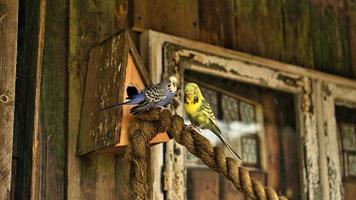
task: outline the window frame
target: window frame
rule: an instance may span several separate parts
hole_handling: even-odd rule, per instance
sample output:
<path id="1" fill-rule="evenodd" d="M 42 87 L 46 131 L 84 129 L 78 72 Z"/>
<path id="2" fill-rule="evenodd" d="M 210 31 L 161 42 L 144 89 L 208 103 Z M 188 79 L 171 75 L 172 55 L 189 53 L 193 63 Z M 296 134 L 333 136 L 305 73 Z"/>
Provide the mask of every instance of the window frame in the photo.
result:
<path id="1" fill-rule="evenodd" d="M 242 142 L 244 138 L 251 138 L 255 139 L 256 145 L 256 150 L 257 154 L 256 157 L 257 161 L 256 164 L 252 163 L 250 163 L 243 161 L 243 164 L 241 165 L 248 167 L 260 170 L 264 170 L 262 169 L 261 168 L 261 163 L 260 159 L 261 155 L 260 140 L 258 135 L 257 133 L 255 134 L 250 134 L 242 136 L 241 137 L 241 156 L 243 160 L 243 158 L 244 150 Z"/>
<path id="2" fill-rule="evenodd" d="M 330 131 L 322 124 L 326 119 L 322 110 L 326 104 L 324 99 L 325 93 L 322 82 L 351 88 L 356 91 L 356 81 L 304 68 L 242 53 L 203 43 L 148 30 L 141 35 L 141 52 L 154 82 L 159 82 L 161 78 L 174 74 L 183 82 L 182 72 L 186 69 L 230 79 L 283 91 L 294 94 L 297 110 L 297 128 L 300 144 L 299 148 L 301 187 L 302 199 L 339 199 L 342 193 L 340 185 L 341 179 L 339 167 L 335 161 L 338 157 L 334 151 L 326 151 L 331 139 L 337 139 L 336 134 L 330 134 L 325 139 L 325 131 Z M 161 191 L 154 186 L 158 187 L 163 174 L 163 186 L 166 196 L 170 199 L 185 199 L 185 189 L 184 148 L 172 140 L 165 145 L 166 153 L 162 159 L 164 145 L 158 145 L 153 151 L 155 155 L 152 161 L 152 168 L 163 167 L 163 172 L 156 169 L 153 180 L 153 199 L 159 199 L 163 196 Z M 179 114 L 183 114 L 183 108 L 181 104 L 175 111 Z M 327 157 L 331 157 L 334 165 L 327 165 Z M 335 167 L 334 174 L 330 174 L 331 167 Z M 338 144 L 331 144 L 331 148 L 337 148 Z M 341 93 L 337 88 L 339 99 Z M 182 93 L 179 93 L 179 98 L 182 98 Z"/>
<path id="3" fill-rule="evenodd" d="M 324 155 L 320 155 L 326 158 L 322 160 L 326 160 L 329 162 L 325 162 L 325 166 L 324 173 L 331 174 L 334 176 L 328 180 L 329 191 L 329 195 L 330 199 L 338 199 L 338 196 L 343 196 L 343 181 L 344 179 L 355 181 L 354 177 L 345 177 L 344 175 L 343 156 L 342 158 L 343 151 L 340 132 L 335 113 L 335 106 L 339 105 L 349 107 L 356 108 L 356 85 L 355 81 L 351 81 L 354 85 L 349 85 L 332 82 L 324 81 L 318 81 L 317 85 L 320 95 L 321 108 L 319 110 L 320 118 L 319 129 L 322 137 L 324 137 L 323 144 L 322 146 L 326 148 Z M 328 109 L 321 109 L 323 108 L 330 108 Z"/>

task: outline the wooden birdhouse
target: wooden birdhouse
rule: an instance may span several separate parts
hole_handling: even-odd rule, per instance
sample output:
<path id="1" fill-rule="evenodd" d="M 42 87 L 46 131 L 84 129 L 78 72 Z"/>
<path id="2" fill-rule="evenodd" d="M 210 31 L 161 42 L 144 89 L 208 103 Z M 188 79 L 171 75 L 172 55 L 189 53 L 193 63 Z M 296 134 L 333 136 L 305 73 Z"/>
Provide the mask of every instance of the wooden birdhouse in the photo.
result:
<path id="1" fill-rule="evenodd" d="M 80 129 L 78 141 L 78 156 L 101 151 L 116 151 L 124 148 L 128 143 L 128 128 L 129 122 L 132 117 L 130 110 L 133 106 L 126 105 L 103 110 L 100 109 L 119 102 L 123 102 L 127 96 L 127 88 L 130 86 L 136 87 L 139 91 L 152 84 L 135 46 L 127 30 L 126 30 L 109 39 L 104 42 L 90 51 L 87 73 L 86 78 L 84 95 L 81 112 Z M 154 144 L 170 140 L 166 133 L 160 133 L 150 142 Z"/>

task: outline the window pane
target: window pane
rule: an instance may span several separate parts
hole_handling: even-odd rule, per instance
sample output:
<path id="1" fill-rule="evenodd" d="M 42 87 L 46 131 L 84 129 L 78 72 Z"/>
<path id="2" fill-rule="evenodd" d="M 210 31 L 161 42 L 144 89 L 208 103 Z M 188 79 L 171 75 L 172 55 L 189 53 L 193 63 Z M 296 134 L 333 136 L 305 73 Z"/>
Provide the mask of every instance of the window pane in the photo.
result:
<path id="1" fill-rule="evenodd" d="M 256 139 L 257 141 L 257 137 L 258 136 L 252 137 L 246 136 L 248 137 L 242 137 L 242 160 L 247 163 L 251 165 L 255 165 L 257 167 L 258 162 L 257 157 L 258 157 L 258 153 L 257 151 L 258 149 Z"/>
<path id="2" fill-rule="evenodd" d="M 356 155 L 353 155 L 349 154 L 348 157 L 348 162 L 349 160 L 348 166 L 349 172 L 349 176 L 356 176 Z"/>
<path id="3" fill-rule="evenodd" d="M 237 121 L 239 118 L 238 106 L 237 99 L 226 95 L 222 95 L 222 105 L 223 119 L 230 122 L 233 121 Z"/>
<path id="4" fill-rule="evenodd" d="M 342 138 L 343 148 L 345 150 L 356 150 L 356 143 L 355 126 L 352 124 L 342 124 L 340 125 L 341 129 Z"/>
<path id="5" fill-rule="evenodd" d="M 247 102 L 240 101 L 240 107 L 241 121 L 248 124 L 256 122 L 255 121 L 255 109 L 253 105 L 251 104 L 245 103 Z"/>

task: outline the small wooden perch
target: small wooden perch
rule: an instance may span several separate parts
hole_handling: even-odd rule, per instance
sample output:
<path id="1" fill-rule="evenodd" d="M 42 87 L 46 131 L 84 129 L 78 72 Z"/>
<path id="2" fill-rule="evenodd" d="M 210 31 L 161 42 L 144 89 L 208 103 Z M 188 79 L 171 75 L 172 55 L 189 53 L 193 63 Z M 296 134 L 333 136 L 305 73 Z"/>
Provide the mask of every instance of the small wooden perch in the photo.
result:
<path id="1" fill-rule="evenodd" d="M 126 89 L 129 86 L 135 86 L 139 91 L 145 87 L 152 84 L 148 74 L 144 66 L 132 40 L 127 30 L 126 30 L 101 43 L 101 44 L 90 51 L 88 66 L 85 84 L 84 97 L 82 104 L 79 138 L 78 139 L 78 148 L 77 155 L 83 155 L 100 151 L 117 151 L 128 144 L 128 124 L 131 118 L 130 109 L 132 106 L 127 105 L 100 111 L 101 108 L 120 102 L 123 102 L 127 96 Z M 152 144 L 168 141 L 169 139 L 166 133 L 161 133 L 151 140 Z"/>

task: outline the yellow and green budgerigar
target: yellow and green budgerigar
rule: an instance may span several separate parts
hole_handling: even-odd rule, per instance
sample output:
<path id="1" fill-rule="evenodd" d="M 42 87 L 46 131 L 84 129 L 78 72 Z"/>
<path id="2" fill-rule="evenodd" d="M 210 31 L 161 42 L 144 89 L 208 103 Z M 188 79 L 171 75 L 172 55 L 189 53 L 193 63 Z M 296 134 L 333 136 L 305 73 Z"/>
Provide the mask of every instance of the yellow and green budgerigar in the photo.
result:
<path id="1" fill-rule="evenodd" d="M 217 125 L 215 116 L 207 100 L 203 96 L 198 85 L 195 83 L 186 83 L 184 91 L 184 103 L 185 111 L 192 124 L 202 129 L 208 129 L 214 133 L 229 150 L 233 155 L 240 159 L 240 157 L 229 143 L 227 139 L 222 135 L 221 131 Z"/>

